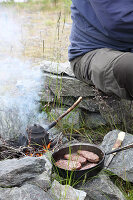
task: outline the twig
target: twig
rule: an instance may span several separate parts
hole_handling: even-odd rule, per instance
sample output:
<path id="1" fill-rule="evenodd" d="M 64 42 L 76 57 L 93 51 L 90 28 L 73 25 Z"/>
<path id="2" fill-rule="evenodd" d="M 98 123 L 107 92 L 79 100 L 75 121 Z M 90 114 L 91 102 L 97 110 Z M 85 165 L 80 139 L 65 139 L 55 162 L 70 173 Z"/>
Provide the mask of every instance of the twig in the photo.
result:
<path id="1" fill-rule="evenodd" d="M 59 148 L 59 143 L 62 142 L 62 138 L 63 136 L 62 132 L 57 136 L 59 137 L 56 137 L 54 141 L 53 140 L 53 144 L 51 141 L 51 147 L 53 146 L 55 147 L 51 150 L 54 151 L 55 151 L 56 148 Z"/>
<path id="2" fill-rule="evenodd" d="M 6 144 L 1 144 L 0 147 L 0 159 L 14 158 L 18 157 L 17 158 L 26 156 L 26 151 L 30 151 L 32 150 L 33 152 L 33 148 L 31 147 L 21 147 L 17 148 L 11 147 Z"/>

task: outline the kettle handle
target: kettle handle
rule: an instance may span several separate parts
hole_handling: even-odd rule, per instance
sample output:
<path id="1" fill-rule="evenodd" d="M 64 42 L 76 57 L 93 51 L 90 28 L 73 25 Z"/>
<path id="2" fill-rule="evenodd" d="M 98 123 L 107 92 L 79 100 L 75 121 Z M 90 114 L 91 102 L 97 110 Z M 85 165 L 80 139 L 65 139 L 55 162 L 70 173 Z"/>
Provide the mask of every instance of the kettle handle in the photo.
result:
<path id="1" fill-rule="evenodd" d="M 58 122 L 59 121 L 64 117 L 70 112 L 81 102 L 82 98 L 83 97 L 79 97 L 77 101 L 64 113 L 60 116 L 47 127 L 46 126 L 45 131 L 47 131 L 56 125 Z"/>

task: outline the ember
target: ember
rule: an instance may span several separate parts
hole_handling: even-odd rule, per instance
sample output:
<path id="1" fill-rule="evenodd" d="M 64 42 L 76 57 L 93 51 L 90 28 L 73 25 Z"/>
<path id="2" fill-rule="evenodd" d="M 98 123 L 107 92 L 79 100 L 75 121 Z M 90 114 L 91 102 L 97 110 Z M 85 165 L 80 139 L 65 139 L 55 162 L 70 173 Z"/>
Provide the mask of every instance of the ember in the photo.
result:
<path id="1" fill-rule="evenodd" d="M 45 147 L 46 146 L 40 147 L 37 149 L 33 148 L 35 149 L 31 149 L 33 150 L 31 151 L 30 152 L 28 148 L 27 151 L 25 153 L 26 156 L 37 157 L 43 156 L 43 154 L 47 152 L 50 148 L 51 142 Z"/>

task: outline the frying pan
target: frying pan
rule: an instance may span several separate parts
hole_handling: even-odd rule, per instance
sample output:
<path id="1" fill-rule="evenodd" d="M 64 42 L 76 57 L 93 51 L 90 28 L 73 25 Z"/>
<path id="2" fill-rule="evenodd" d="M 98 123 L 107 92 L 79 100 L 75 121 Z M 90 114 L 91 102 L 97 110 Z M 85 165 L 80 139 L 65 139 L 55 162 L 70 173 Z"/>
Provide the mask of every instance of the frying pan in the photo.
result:
<path id="1" fill-rule="evenodd" d="M 104 165 L 105 156 L 110 154 L 124 150 L 131 148 L 133 148 L 133 143 L 128 145 L 121 148 L 116 149 L 109 152 L 105 153 L 101 150 L 101 148 L 96 145 L 91 144 L 87 143 L 76 143 L 63 148 L 61 148 L 52 154 L 52 160 L 53 170 L 57 173 L 62 177 L 64 178 L 71 177 L 72 180 L 78 180 L 86 178 L 95 176 L 103 169 Z M 55 166 L 55 162 L 61 159 L 64 159 L 64 155 L 66 154 L 70 154 L 75 153 L 79 150 L 84 150 L 92 152 L 98 155 L 100 160 L 96 165 L 97 166 L 92 167 L 88 169 L 82 170 L 66 170 L 59 167 Z"/>

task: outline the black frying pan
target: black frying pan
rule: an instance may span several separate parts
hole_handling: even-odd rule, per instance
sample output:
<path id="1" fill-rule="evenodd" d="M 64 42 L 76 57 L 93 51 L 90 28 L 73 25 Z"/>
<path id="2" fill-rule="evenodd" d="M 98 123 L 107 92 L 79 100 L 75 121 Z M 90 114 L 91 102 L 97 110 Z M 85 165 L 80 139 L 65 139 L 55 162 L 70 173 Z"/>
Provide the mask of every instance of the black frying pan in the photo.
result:
<path id="1" fill-rule="evenodd" d="M 110 154 L 113 153 L 128 149 L 129 148 L 133 148 L 133 144 L 128 145 L 124 147 L 116 149 L 112 151 L 105 153 L 96 145 L 91 144 L 87 143 L 76 143 L 63 148 L 61 148 L 57 151 L 52 154 L 52 162 L 54 171 L 60 175 L 60 176 L 64 178 L 71 177 L 72 180 L 77 180 L 95 176 L 103 169 L 104 165 L 105 156 Z M 55 162 L 61 159 L 64 159 L 64 155 L 70 153 L 70 154 L 75 153 L 79 150 L 84 150 L 92 152 L 98 155 L 100 159 L 100 160 L 97 164 L 97 165 L 88 169 L 82 170 L 74 170 L 74 171 L 62 169 L 62 168 L 55 166 Z"/>

